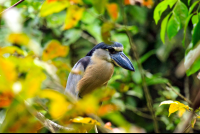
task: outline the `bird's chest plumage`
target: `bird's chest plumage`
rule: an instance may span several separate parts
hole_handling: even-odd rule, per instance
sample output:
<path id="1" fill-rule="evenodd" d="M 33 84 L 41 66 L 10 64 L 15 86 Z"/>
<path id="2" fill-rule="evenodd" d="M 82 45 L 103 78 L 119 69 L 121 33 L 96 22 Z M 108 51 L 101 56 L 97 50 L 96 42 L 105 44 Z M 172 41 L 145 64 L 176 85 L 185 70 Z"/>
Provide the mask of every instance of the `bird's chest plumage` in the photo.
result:
<path id="1" fill-rule="evenodd" d="M 79 82 L 77 86 L 77 90 L 79 90 L 80 97 L 81 96 L 83 96 L 88 93 L 97 88 L 102 86 L 106 84 L 112 76 L 114 71 L 114 65 L 111 63 L 104 60 L 97 60 L 92 63 L 92 64 L 87 67 L 82 79 Z"/>

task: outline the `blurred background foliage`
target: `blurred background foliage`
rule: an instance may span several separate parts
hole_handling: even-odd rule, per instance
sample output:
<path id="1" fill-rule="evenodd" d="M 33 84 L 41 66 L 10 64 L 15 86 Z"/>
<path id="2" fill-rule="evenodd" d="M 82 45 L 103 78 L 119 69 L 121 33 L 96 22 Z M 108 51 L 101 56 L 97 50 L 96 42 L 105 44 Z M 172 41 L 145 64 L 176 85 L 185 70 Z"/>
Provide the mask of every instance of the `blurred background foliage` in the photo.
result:
<path id="1" fill-rule="evenodd" d="M 162 0 L 56 0 L 25 0 L 14 8 L 4 12 L 3 11 L 19 1 L 17 0 L 0 0 L 0 12 L 3 12 L 0 16 L 0 132 L 55 132 L 47 127 L 44 122 L 37 118 L 36 113 L 39 112 L 43 114 L 45 118 L 55 122 L 60 125 L 69 127 L 74 129 L 78 132 L 95 132 L 94 126 L 102 126 L 107 129 L 117 132 L 159 132 L 172 132 L 187 118 L 188 114 L 181 114 L 175 113 L 168 117 L 169 113 L 166 106 L 158 107 L 162 101 L 169 100 L 177 100 L 185 104 L 190 105 L 180 97 L 179 93 L 189 100 L 193 101 L 200 87 L 196 72 L 199 68 L 194 71 L 187 77 L 184 65 L 184 59 L 187 47 L 191 41 L 193 35 L 191 33 L 194 23 L 188 22 L 185 32 L 180 28 L 170 33 L 170 25 L 167 31 L 169 38 L 160 34 L 163 30 L 162 21 L 156 20 L 154 10 Z M 107 42 L 112 41 L 121 42 L 124 46 L 124 53 L 131 59 L 136 71 L 132 72 L 116 67 L 113 75 L 107 87 L 97 90 L 78 102 L 63 94 L 67 82 L 67 78 L 73 66 L 78 60 L 86 55 L 94 46 L 102 41 Z M 189 5 L 187 0 L 181 0 L 185 4 L 184 9 L 189 7 L 195 2 L 193 9 L 190 13 L 197 12 L 198 17 L 199 4 L 195 0 L 191 0 Z M 165 16 L 172 11 L 167 5 L 161 12 L 160 19 L 164 21 Z M 104 127 L 101 121 L 90 118 L 83 118 L 93 114 L 98 115 L 105 124 Z M 198 119 L 195 125 L 191 131 L 199 131 L 199 124 Z M 184 47 L 181 42 L 184 37 L 184 33 L 186 33 Z M 145 92 L 144 82 L 149 92 Z M 61 129 L 57 132 L 69 132 Z M 152 103 L 152 111 L 148 104 Z M 181 23 L 175 26 L 175 30 Z M 103 101 L 102 106 L 98 105 Z M 150 95 L 150 100 L 146 95 Z M 152 116 L 151 111 L 156 116 Z"/>

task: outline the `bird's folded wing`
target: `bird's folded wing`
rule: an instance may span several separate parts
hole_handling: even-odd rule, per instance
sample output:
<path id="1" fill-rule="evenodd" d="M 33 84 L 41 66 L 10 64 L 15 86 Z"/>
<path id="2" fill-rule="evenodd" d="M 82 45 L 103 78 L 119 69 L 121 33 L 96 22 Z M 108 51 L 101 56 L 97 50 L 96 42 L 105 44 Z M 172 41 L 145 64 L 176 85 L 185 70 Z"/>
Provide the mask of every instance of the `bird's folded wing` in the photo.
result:
<path id="1" fill-rule="evenodd" d="M 65 91 L 66 92 L 67 92 L 73 95 L 77 98 L 78 98 L 78 94 L 79 94 L 77 89 L 77 85 L 78 83 L 82 78 L 85 71 L 85 70 L 90 62 L 90 56 L 87 56 L 81 59 L 76 63 L 72 69 L 72 70 L 68 77 L 67 84 Z"/>

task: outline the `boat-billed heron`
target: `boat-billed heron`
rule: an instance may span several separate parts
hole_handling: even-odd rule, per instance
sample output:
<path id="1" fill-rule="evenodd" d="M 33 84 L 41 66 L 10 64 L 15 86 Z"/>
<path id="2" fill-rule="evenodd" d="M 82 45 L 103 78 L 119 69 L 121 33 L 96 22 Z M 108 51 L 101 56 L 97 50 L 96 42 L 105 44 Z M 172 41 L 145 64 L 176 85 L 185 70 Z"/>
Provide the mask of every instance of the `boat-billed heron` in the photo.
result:
<path id="1" fill-rule="evenodd" d="M 67 92 L 73 95 L 77 98 L 79 97 L 83 97 L 84 95 L 89 93 L 97 88 L 102 86 L 107 85 L 107 83 L 112 76 L 114 71 L 114 65 L 119 66 L 128 70 L 135 71 L 135 70 L 131 62 L 128 58 L 123 52 L 123 45 L 117 42 L 113 42 L 113 44 L 109 45 L 108 45 L 103 42 L 95 46 L 85 57 L 81 59 L 76 63 L 72 69 L 72 71 L 69 75 L 65 92 Z M 73 73 L 75 72 L 79 71 L 78 72 L 80 73 Z"/>

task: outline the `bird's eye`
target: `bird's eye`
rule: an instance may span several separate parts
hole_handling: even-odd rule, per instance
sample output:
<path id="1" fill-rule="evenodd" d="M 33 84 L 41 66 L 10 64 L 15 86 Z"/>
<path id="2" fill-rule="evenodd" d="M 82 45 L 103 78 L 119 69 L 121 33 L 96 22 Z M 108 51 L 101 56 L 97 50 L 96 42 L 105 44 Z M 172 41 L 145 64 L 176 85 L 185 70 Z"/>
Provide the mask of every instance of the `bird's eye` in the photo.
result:
<path id="1" fill-rule="evenodd" d="M 115 49 L 111 48 L 112 49 L 108 49 L 111 54 L 112 54 L 116 53 Z"/>

